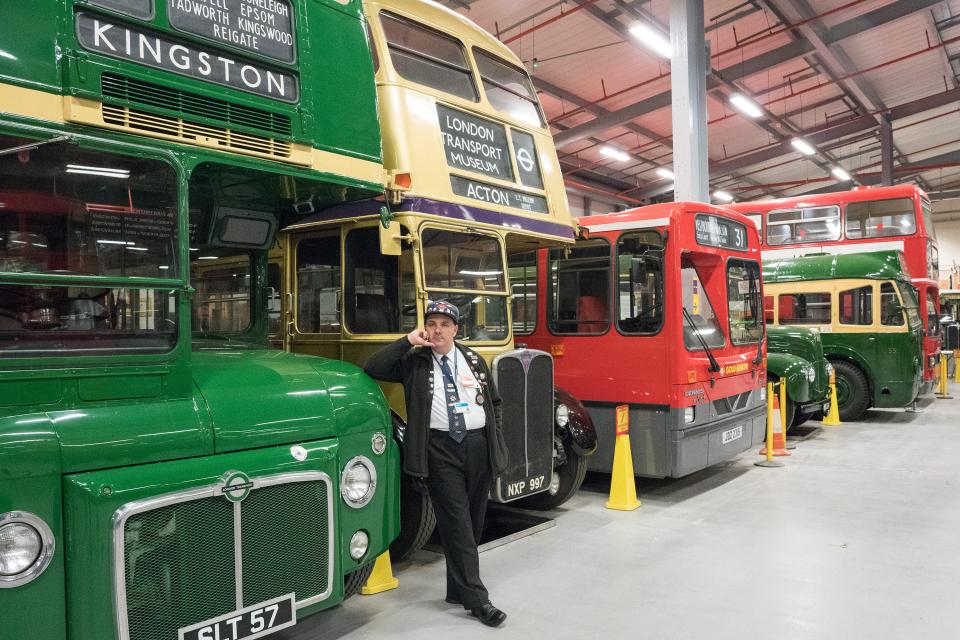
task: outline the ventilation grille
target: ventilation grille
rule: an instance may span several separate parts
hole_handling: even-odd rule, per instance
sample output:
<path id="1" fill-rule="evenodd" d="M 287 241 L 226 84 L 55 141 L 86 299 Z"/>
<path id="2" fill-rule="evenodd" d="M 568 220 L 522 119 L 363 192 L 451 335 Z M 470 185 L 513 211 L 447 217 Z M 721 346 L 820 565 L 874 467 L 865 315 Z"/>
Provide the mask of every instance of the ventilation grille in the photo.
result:
<path id="1" fill-rule="evenodd" d="M 178 90 L 168 87 L 105 72 L 101 77 L 101 89 L 104 96 L 123 100 L 143 106 L 160 108 L 175 112 L 188 119 L 192 116 L 217 121 L 226 128 L 241 126 L 259 130 L 269 135 L 291 136 L 291 121 L 289 117 L 259 109 L 235 104 L 222 100 Z"/>
<path id="2" fill-rule="evenodd" d="M 736 394 L 731 396 L 712 401 L 718 415 L 723 415 L 746 409 L 752 392 L 748 391 L 740 394 Z"/>
<path id="3" fill-rule="evenodd" d="M 173 89 L 111 74 L 102 74 L 101 85 L 104 97 L 115 98 L 145 106 L 171 111 L 180 115 L 165 115 L 132 107 L 102 103 L 102 116 L 105 124 L 150 135 L 242 153 L 268 157 L 280 160 L 290 160 L 292 147 L 289 141 L 272 137 L 276 135 L 290 136 L 291 124 L 289 117 Z M 237 126 L 260 130 L 267 135 L 235 130 Z M 215 121 L 210 123 L 201 123 L 187 116 Z"/>

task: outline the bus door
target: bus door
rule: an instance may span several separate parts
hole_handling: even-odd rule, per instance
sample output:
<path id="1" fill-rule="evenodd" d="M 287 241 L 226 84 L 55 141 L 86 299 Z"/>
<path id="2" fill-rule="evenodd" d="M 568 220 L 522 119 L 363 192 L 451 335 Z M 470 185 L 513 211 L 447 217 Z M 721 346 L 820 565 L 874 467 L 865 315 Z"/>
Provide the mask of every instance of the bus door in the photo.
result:
<path id="1" fill-rule="evenodd" d="M 340 306 L 342 286 L 341 249 L 341 235 L 339 227 L 322 230 L 288 234 L 285 250 L 287 275 L 284 318 L 285 322 L 284 337 L 286 350 L 342 360 L 340 344 L 342 324 Z"/>

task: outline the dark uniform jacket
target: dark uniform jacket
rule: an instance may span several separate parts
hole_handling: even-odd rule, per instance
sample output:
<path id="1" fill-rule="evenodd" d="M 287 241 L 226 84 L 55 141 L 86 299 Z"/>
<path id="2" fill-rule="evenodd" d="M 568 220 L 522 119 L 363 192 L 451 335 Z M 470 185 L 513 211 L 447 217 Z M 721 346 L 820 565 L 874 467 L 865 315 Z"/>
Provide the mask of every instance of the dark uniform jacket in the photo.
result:
<path id="1" fill-rule="evenodd" d="M 423 477 L 428 476 L 427 454 L 434 384 L 442 384 L 442 380 L 434 380 L 434 366 L 431 347 L 412 347 L 405 336 L 372 355 L 366 364 L 365 371 L 369 376 L 382 381 L 403 383 L 406 406 L 407 422 L 403 440 L 404 449 L 403 470 L 412 476 Z M 480 384 L 486 421 L 486 434 L 492 471 L 495 476 L 503 472 L 507 463 L 507 451 L 502 432 L 501 400 L 496 390 L 487 364 L 477 353 L 456 342 L 456 347 L 465 358 L 474 376 Z"/>

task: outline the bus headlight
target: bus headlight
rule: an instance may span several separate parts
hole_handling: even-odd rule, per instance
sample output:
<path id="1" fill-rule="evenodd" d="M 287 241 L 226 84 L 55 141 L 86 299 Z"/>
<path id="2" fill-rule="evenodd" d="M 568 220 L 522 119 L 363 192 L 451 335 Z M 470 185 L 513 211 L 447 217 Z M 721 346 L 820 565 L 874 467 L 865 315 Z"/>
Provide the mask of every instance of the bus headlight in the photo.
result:
<path id="1" fill-rule="evenodd" d="M 569 408 L 564 404 L 558 404 L 555 411 L 555 417 L 556 425 L 562 428 L 567 426 L 569 423 Z"/>
<path id="2" fill-rule="evenodd" d="M 347 462 L 342 472 L 340 489 L 343 500 L 351 507 L 360 508 L 369 503 L 375 493 L 376 485 L 376 470 L 372 462 L 364 456 L 356 456 Z"/>
<path id="3" fill-rule="evenodd" d="M 25 512 L 8 512 L 0 515 L 0 588 L 17 587 L 32 581 L 44 571 L 52 559 L 54 550 L 54 536 L 48 525 L 36 515 Z"/>
<path id="4" fill-rule="evenodd" d="M 352 537 L 350 541 L 349 551 L 352 559 L 359 561 L 367 552 L 369 544 L 369 538 L 366 532 L 362 530 L 358 530 Z"/>
<path id="5" fill-rule="evenodd" d="M 816 373 L 815 369 L 811 366 L 812 367 L 807 367 L 806 372 L 806 377 L 809 383 L 813 383 L 816 378 Z"/>
<path id="6" fill-rule="evenodd" d="M 691 406 L 684 409 L 684 420 L 685 424 L 693 423 L 695 419 L 695 407 Z"/>

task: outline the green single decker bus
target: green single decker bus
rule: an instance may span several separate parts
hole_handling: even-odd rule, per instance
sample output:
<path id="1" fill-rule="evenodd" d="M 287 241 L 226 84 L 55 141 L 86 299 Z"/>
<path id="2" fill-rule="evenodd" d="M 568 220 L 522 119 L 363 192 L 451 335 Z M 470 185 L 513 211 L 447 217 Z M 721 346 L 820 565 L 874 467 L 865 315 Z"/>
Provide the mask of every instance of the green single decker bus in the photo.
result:
<path id="1" fill-rule="evenodd" d="M 857 420 L 869 407 L 892 408 L 909 406 L 918 395 L 922 378 L 922 327 L 915 288 L 911 284 L 902 253 L 895 251 L 877 251 L 857 254 L 818 255 L 764 262 L 763 273 L 766 310 L 774 325 L 815 327 L 819 329 L 825 355 L 835 370 L 838 407 L 841 420 Z"/>
<path id="2" fill-rule="evenodd" d="M 373 562 L 397 535 L 399 455 L 392 437 L 389 409 L 378 386 L 351 363 L 271 349 L 266 338 L 276 294 L 267 287 L 267 256 L 279 229 L 321 208 L 383 194 L 384 179 L 372 64 L 359 0 L 66 0 L 59 2 L 2 2 L 0 56 L 0 637 L 51 640 L 191 640 L 262 637 L 339 602 L 360 588 Z"/>

